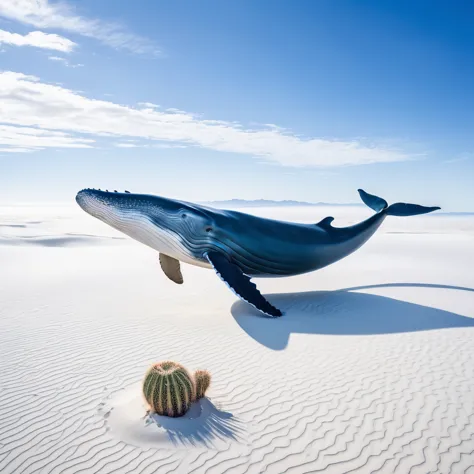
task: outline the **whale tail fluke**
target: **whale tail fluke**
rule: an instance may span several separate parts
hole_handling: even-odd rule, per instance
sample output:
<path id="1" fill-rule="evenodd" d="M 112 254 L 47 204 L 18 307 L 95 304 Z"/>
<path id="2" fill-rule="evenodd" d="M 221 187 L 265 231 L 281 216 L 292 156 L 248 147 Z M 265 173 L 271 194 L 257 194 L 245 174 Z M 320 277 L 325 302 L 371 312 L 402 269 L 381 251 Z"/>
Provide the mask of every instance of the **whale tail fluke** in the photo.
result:
<path id="1" fill-rule="evenodd" d="M 378 212 L 385 211 L 386 215 L 399 216 L 410 216 L 424 214 L 432 212 L 441 209 L 440 207 L 427 207 L 419 205 L 406 203 L 395 203 L 389 206 L 385 200 L 377 196 L 366 193 L 364 190 L 360 189 L 358 191 L 363 202 L 372 209 Z"/>
<path id="2" fill-rule="evenodd" d="M 383 199 L 377 196 L 373 195 L 370 194 L 361 189 L 358 189 L 359 194 L 363 202 L 369 207 L 377 212 L 379 212 L 388 207 L 388 203 Z"/>
<path id="3" fill-rule="evenodd" d="M 395 203 L 391 205 L 386 209 L 387 215 L 396 216 L 411 216 L 429 213 L 441 209 L 440 207 L 428 207 L 414 204 L 404 203 Z"/>

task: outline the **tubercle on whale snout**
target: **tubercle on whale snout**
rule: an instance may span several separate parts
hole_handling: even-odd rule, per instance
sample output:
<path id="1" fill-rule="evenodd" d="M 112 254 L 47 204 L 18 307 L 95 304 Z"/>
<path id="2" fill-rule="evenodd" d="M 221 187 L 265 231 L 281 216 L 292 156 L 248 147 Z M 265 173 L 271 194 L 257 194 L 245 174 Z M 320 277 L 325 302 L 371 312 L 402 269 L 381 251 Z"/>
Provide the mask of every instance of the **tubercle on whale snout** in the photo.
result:
<path id="1" fill-rule="evenodd" d="M 97 191 L 111 193 L 113 192 L 108 190 L 109 189 L 103 190 L 100 188 L 85 188 L 81 190 L 76 194 L 79 194 L 86 191 Z M 128 190 L 124 190 L 123 193 L 130 194 L 132 193 Z M 121 193 L 120 191 L 114 190 L 113 193 Z"/>
<path id="2" fill-rule="evenodd" d="M 110 207 L 110 206 L 116 206 L 122 207 L 126 202 L 128 206 L 132 205 L 135 200 L 132 194 L 128 191 L 122 192 L 105 190 L 93 188 L 85 188 L 76 193 L 75 200 L 80 207 L 87 211 L 86 207 L 84 206 L 99 205 Z"/>

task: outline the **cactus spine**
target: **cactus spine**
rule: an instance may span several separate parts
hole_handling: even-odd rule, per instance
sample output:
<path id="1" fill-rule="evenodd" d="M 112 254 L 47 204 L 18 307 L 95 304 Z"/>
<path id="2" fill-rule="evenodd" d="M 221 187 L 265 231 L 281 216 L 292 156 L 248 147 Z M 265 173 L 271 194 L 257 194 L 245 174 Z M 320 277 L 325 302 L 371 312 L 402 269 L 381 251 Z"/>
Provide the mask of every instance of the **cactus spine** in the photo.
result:
<path id="1" fill-rule="evenodd" d="M 205 370 L 196 370 L 194 376 L 196 388 L 196 399 L 204 398 L 206 392 L 209 387 L 211 380 L 211 376 L 209 372 Z"/>
<path id="2" fill-rule="evenodd" d="M 178 417 L 184 415 L 189 408 L 191 404 L 195 399 L 195 384 L 193 378 L 183 366 L 177 363 L 170 361 L 165 361 L 153 364 L 147 372 L 143 384 L 143 394 L 151 409 L 158 414 L 173 417 Z"/>

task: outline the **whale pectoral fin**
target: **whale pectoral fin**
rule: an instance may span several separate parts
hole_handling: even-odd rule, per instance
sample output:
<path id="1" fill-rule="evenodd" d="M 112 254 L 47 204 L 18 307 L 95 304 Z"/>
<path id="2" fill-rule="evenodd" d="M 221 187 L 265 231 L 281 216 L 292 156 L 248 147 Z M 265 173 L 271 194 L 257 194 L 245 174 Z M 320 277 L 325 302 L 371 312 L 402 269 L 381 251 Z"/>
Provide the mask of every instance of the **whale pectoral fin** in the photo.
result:
<path id="1" fill-rule="evenodd" d="M 208 252 L 206 257 L 218 275 L 237 296 L 257 309 L 267 315 L 275 317 L 282 315 L 282 312 L 269 303 L 261 294 L 254 283 L 250 281 L 250 277 L 244 274 L 238 266 L 228 260 L 226 256 L 218 252 Z"/>
<path id="2" fill-rule="evenodd" d="M 182 284 L 184 280 L 183 279 L 180 268 L 180 262 L 176 259 L 167 255 L 160 253 L 159 255 L 159 259 L 162 270 L 169 279 L 178 284 Z"/>

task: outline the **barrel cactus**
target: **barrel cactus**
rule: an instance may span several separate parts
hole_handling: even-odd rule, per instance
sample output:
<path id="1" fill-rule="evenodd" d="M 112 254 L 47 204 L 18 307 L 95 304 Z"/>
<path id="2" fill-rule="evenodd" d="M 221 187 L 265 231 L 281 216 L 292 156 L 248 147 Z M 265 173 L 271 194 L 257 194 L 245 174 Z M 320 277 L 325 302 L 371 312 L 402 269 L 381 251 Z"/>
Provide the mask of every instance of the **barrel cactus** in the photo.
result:
<path id="1" fill-rule="evenodd" d="M 211 380 L 211 376 L 209 372 L 205 370 L 197 370 L 194 374 L 195 383 L 196 389 L 196 399 L 204 398 L 206 392 L 209 387 Z"/>
<path id="2" fill-rule="evenodd" d="M 153 364 L 147 372 L 143 384 L 143 394 L 152 411 L 158 414 L 173 417 L 180 417 L 186 413 L 195 399 L 195 383 L 193 378 L 183 366 L 173 361 L 165 361 Z"/>

